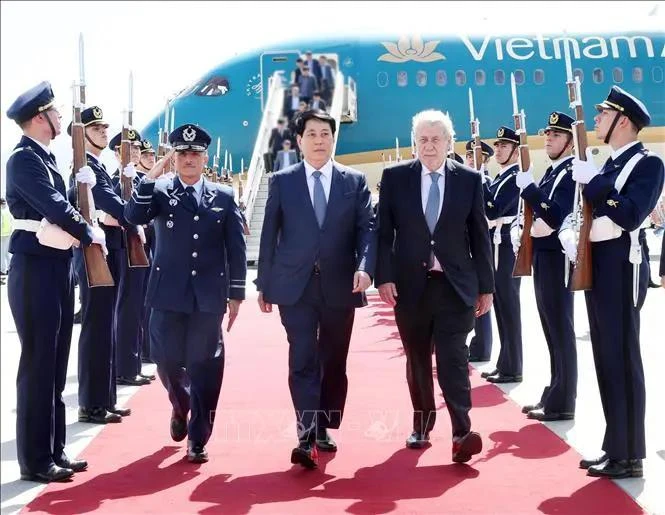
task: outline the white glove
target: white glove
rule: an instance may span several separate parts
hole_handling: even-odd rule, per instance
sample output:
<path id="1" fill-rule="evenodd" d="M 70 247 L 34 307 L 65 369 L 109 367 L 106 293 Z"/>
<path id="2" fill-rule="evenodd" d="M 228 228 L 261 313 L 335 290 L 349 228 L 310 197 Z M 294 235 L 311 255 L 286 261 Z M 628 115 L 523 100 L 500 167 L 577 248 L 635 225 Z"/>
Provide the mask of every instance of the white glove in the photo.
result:
<path id="1" fill-rule="evenodd" d="M 137 175 L 136 172 L 135 167 L 133 162 L 131 162 L 127 164 L 123 170 L 123 176 L 133 179 Z"/>
<path id="2" fill-rule="evenodd" d="M 510 232 L 510 236 L 514 254 L 517 254 L 519 250 L 520 246 L 520 239 L 518 234 L 518 230 L 517 226 L 515 226 L 511 228 Z"/>
<path id="3" fill-rule="evenodd" d="M 570 227 L 559 232 L 558 236 L 564 251 L 570 262 L 576 262 L 577 243 L 574 231 Z"/>
<path id="4" fill-rule="evenodd" d="M 84 184 L 88 184 L 92 189 L 96 184 L 96 179 L 95 174 L 91 167 L 86 165 L 86 166 L 81 167 L 76 175 L 76 181 Z"/>
<path id="5" fill-rule="evenodd" d="M 573 168 L 572 176 L 573 180 L 582 184 L 587 184 L 599 173 L 594 163 L 592 153 L 591 155 L 590 149 L 587 149 L 586 156 L 587 160 L 583 161 L 575 157 L 572 162 L 572 170 Z"/>
<path id="6" fill-rule="evenodd" d="M 101 245 L 104 252 L 104 255 L 108 255 L 108 250 L 106 246 L 106 240 L 104 231 L 98 226 L 92 226 L 92 243 Z"/>
<path id="7" fill-rule="evenodd" d="M 139 236 L 142 243 L 143 244 L 145 245 L 146 243 L 146 238 L 144 229 L 142 225 L 138 225 L 137 228 L 137 232 Z"/>
<path id="8" fill-rule="evenodd" d="M 173 172 L 167 172 L 162 176 L 169 180 L 173 179 L 175 177 L 175 173 Z"/>
<path id="9" fill-rule="evenodd" d="M 523 190 L 531 184 L 535 183 L 532 171 L 532 166 L 525 172 L 518 172 L 516 176 L 516 183 L 519 188 Z"/>

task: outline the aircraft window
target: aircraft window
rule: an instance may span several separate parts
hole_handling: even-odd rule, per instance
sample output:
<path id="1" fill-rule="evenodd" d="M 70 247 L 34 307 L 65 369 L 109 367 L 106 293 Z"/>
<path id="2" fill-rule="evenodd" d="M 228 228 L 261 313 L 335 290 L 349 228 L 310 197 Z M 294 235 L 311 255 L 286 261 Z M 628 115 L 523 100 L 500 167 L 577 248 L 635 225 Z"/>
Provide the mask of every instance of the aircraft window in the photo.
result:
<path id="1" fill-rule="evenodd" d="M 524 84 L 525 80 L 525 74 L 523 70 L 519 69 L 514 72 L 514 73 L 516 85 L 520 85 Z"/>
<path id="2" fill-rule="evenodd" d="M 652 68 L 652 78 L 655 83 L 659 83 L 663 82 L 663 77 L 664 75 L 662 67 L 656 66 Z"/>
<path id="3" fill-rule="evenodd" d="M 382 72 L 377 73 L 377 86 L 381 88 L 388 86 L 389 80 L 389 78 L 387 72 Z"/>
<path id="4" fill-rule="evenodd" d="M 600 68 L 595 68 L 593 71 L 593 80 L 595 84 L 602 84 L 604 81 L 604 73 L 602 69 Z"/>
<path id="5" fill-rule="evenodd" d="M 475 73 L 475 81 L 476 85 L 480 86 L 485 85 L 486 79 L 486 75 L 484 70 L 476 70 Z"/>
<path id="6" fill-rule="evenodd" d="M 425 71 L 418 71 L 416 74 L 416 82 L 419 87 L 423 87 L 427 85 L 427 72 Z"/>
<path id="7" fill-rule="evenodd" d="M 443 70 L 437 70 L 436 75 L 436 82 L 437 86 L 445 86 L 447 82 L 447 75 L 445 71 Z"/>
<path id="8" fill-rule="evenodd" d="M 406 71 L 399 71 L 397 74 L 397 85 L 401 87 L 404 87 L 408 85 L 408 76 Z"/>
<path id="9" fill-rule="evenodd" d="M 581 83 L 583 83 L 584 79 L 584 74 L 582 70 L 578 68 L 576 69 L 574 69 L 573 74 L 574 77 L 579 77 L 580 84 Z"/>
<path id="10" fill-rule="evenodd" d="M 230 90 L 230 84 L 227 78 L 220 76 L 213 76 L 206 81 L 203 85 L 195 91 L 195 95 L 200 96 L 222 96 L 227 94 Z"/>
<path id="11" fill-rule="evenodd" d="M 643 79 L 643 69 L 640 67 L 634 67 L 632 73 L 632 78 L 634 83 L 642 83 Z"/>
<path id="12" fill-rule="evenodd" d="M 461 70 L 458 70 L 455 75 L 456 80 L 456 84 L 459 86 L 464 86 L 466 83 L 466 75 L 465 71 Z"/>
<path id="13" fill-rule="evenodd" d="M 613 70 L 613 81 L 618 84 L 622 83 L 623 81 L 623 69 L 619 67 L 615 67 Z"/>
<path id="14" fill-rule="evenodd" d="M 541 85 L 544 83 L 545 77 L 544 70 L 540 69 L 535 69 L 534 72 L 533 76 L 533 80 L 536 85 Z"/>
<path id="15" fill-rule="evenodd" d="M 496 85 L 504 85 L 505 83 L 505 74 L 503 70 L 495 70 L 494 75 L 494 81 Z"/>

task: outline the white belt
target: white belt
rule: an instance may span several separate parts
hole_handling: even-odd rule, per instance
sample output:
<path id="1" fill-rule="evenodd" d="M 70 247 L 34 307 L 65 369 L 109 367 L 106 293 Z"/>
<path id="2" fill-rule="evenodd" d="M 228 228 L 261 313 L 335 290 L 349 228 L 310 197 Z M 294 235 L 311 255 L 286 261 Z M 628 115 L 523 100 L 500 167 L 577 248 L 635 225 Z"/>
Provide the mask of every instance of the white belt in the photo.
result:
<path id="1" fill-rule="evenodd" d="M 515 218 L 516 217 L 512 216 L 510 217 L 502 217 L 498 218 L 495 220 L 487 220 L 489 229 L 505 224 L 509 224 L 513 222 Z"/>
<path id="2" fill-rule="evenodd" d="M 40 229 L 41 221 L 34 220 L 28 219 L 15 219 L 12 224 L 14 229 L 22 230 L 36 233 Z"/>
<path id="3" fill-rule="evenodd" d="M 533 222 L 530 233 L 531 237 L 538 238 L 542 238 L 550 235 L 555 231 L 545 222 L 540 217 Z"/>
<path id="4" fill-rule="evenodd" d="M 619 238 L 622 235 L 623 229 L 612 221 L 608 216 L 603 216 L 593 220 L 590 233 L 590 240 L 593 242 L 600 242 Z"/>
<path id="5" fill-rule="evenodd" d="M 49 222 L 45 217 L 40 221 L 25 219 L 15 219 L 13 222 L 14 229 L 22 230 L 36 233 L 37 240 L 41 245 L 62 250 L 68 250 L 74 245 L 78 246 L 79 242 L 71 235 L 58 226 Z"/>

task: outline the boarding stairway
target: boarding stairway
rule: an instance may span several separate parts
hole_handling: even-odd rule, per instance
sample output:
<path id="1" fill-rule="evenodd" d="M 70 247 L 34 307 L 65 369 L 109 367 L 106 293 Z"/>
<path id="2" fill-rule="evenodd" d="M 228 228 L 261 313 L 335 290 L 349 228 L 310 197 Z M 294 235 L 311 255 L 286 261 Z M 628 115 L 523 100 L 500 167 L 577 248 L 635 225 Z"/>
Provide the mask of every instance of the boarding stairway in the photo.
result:
<path id="1" fill-rule="evenodd" d="M 272 129 L 276 126 L 278 118 L 282 115 L 284 99 L 284 91 L 283 72 L 278 71 L 269 80 L 269 90 L 259 130 L 257 136 L 240 202 L 245 206 L 245 214 L 251 234 L 247 237 L 247 260 L 251 265 L 258 260 L 260 237 L 264 219 L 265 208 L 268 195 L 269 174 L 265 173 L 265 165 L 263 157 L 268 150 L 268 145 Z M 335 80 L 335 88 L 330 110 L 330 115 L 335 119 L 337 126 L 333 148 L 333 158 L 335 151 L 340 131 L 340 123 L 349 123 L 357 120 L 357 108 L 355 82 L 349 78 L 349 85 L 345 86 L 344 75 L 338 71 Z"/>

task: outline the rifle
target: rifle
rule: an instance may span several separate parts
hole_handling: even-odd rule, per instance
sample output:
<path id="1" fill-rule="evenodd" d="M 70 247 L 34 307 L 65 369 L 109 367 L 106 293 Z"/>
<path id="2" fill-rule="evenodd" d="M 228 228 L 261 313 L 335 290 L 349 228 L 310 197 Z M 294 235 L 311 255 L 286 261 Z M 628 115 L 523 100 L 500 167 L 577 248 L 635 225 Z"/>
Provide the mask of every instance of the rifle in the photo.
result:
<path id="1" fill-rule="evenodd" d="M 131 142 L 134 138 L 134 130 L 130 128 L 132 122 L 133 100 L 133 79 L 132 74 L 130 71 L 129 82 L 129 106 L 128 106 L 126 123 L 123 123 L 120 152 L 121 156 L 120 177 L 121 196 L 123 200 L 128 201 L 131 199 L 133 188 L 133 179 L 124 175 L 123 171 L 130 161 L 131 146 Z M 123 231 L 128 257 L 129 268 L 140 267 L 149 267 L 149 261 L 143 244 L 138 233 L 131 233 L 127 230 Z"/>
<path id="2" fill-rule="evenodd" d="M 85 129 L 81 119 L 82 106 L 85 99 L 85 92 L 83 38 L 82 33 L 79 38 L 79 62 L 80 80 L 78 86 L 74 83 L 73 90 L 73 120 L 72 125 L 73 173 L 77 173 L 80 168 L 87 165 L 87 159 L 85 147 Z M 101 245 L 97 244 L 92 244 L 82 249 L 88 285 L 89 287 L 114 286 L 114 281 L 112 276 Z M 94 227 L 98 226 L 94 201 L 90 186 L 76 181 L 77 208 L 88 224 Z"/>
<path id="3" fill-rule="evenodd" d="M 473 95 L 470 87 L 468 91 L 469 99 L 470 121 L 471 131 L 471 135 L 474 141 L 473 146 L 474 167 L 477 171 L 481 170 L 483 163 L 481 139 L 479 133 L 479 120 L 475 117 L 474 108 Z"/>
<path id="4" fill-rule="evenodd" d="M 582 195 L 583 187 L 580 183 L 576 183 L 573 206 L 573 229 L 577 234 L 578 240 L 576 261 L 574 264 L 571 287 L 572 291 L 590 290 L 592 286 L 592 250 L 590 236 L 593 216 L 591 203 L 585 200 Z M 570 102 L 570 106 L 575 112 L 576 121 L 572 125 L 574 147 L 577 159 L 586 161 L 587 138 L 581 96 L 581 88 L 579 77 L 573 78 L 570 53 L 568 42 L 564 41 L 564 50 L 566 69 L 568 97 Z"/>
<path id="5" fill-rule="evenodd" d="M 532 207 L 520 197 L 519 200 L 517 220 L 518 233 L 520 238 L 520 247 L 517 254 L 512 276 L 514 277 L 531 276 L 532 272 L 533 250 L 533 241 L 530 234 L 534 216 Z M 526 173 L 530 167 L 530 158 L 527 140 L 527 133 L 525 123 L 525 114 L 523 108 L 520 112 L 518 108 L 515 79 L 511 72 L 511 91 L 512 91 L 515 131 L 520 138 L 519 153 L 519 163 L 520 173 Z M 524 222 L 520 233 L 520 221 L 523 217 Z"/>
<path id="6" fill-rule="evenodd" d="M 216 153 L 213 158 L 212 178 L 213 182 L 222 182 L 219 174 L 219 165 L 220 155 L 221 139 L 222 138 L 218 137 L 217 142 L 217 149 Z"/>

